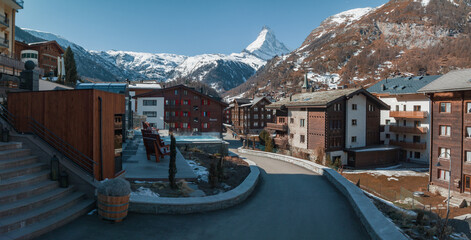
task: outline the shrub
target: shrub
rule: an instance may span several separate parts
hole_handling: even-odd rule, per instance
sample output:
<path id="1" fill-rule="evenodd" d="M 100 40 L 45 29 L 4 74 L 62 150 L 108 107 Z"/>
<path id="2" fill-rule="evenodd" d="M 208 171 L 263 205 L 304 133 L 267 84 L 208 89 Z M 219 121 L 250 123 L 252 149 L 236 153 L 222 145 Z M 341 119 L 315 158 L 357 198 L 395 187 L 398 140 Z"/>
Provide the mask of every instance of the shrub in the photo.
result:
<path id="1" fill-rule="evenodd" d="M 106 180 L 102 181 L 97 188 L 97 192 L 100 194 L 107 196 L 126 196 L 130 194 L 131 193 L 131 189 L 130 184 L 128 181 L 121 178 L 114 178 L 116 179 Z"/>
<path id="2" fill-rule="evenodd" d="M 270 135 L 266 130 L 262 130 L 259 135 L 259 138 L 262 145 L 265 145 L 267 140 L 268 137 L 269 139 Z"/>

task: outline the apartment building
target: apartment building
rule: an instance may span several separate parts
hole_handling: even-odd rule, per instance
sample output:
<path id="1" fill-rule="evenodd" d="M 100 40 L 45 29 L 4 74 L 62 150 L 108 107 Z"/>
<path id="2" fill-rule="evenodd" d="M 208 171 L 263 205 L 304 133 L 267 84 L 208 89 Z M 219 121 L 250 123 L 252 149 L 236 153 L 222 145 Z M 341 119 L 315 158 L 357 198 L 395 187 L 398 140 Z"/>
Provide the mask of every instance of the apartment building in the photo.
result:
<path id="1" fill-rule="evenodd" d="M 0 77 L 0 85 L 5 86 L 9 86 L 12 81 L 15 82 L 19 81 L 10 77 L 14 76 L 18 77 L 20 73 L 24 68 L 24 64 L 22 62 L 15 58 L 15 22 L 16 12 L 21 9 L 23 9 L 23 1 L 15 0 L 0 0 Z"/>
<path id="2" fill-rule="evenodd" d="M 273 121 L 273 111 L 266 108 L 271 102 L 265 97 L 257 97 L 253 99 L 234 99 L 231 105 L 232 122 L 235 130 L 237 134 L 245 135 L 248 134 L 259 134 L 267 125 Z"/>
<path id="3" fill-rule="evenodd" d="M 29 60 L 33 61 L 36 65 L 44 71 L 44 76 L 54 76 L 65 75 L 64 65 L 64 61 L 63 57 L 64 51 L 60 45 L 55 41 L 48 41 L 32 43 L 27 43 L 16 41 L 15 46 L 15 55 L 16 59 L 21 59 L 22 62 L 25 62 Z"/>
<path id="4" fill-rule="evenodd" d="M 411 161 L 424 164 L 429 164 L 430 140 L 430 124 L 431 120 L 430 109 L 430 99 L 422 93 L 416 92 L 421 88 L 425 86 L 441 76 L 418 76 L 416 77 L 401 77 L 389 79 L 384 79 L 371 87 L 367 90 L 390 106 L 390 110 L 382 110 L 380 123 L 384 128 L 380 135 L 381 142 L 388 145 L 393 145 L 401 147 L 401 154 L 400 159 L 404 161 Z"/>
<path id="5" fill-rule="evenodd" d="M 462 193 L 461 195 L 471 199 L 471 81 L 471 69 L 466 69 L 449 72 L 419 90 L 418 92 L 427 94 L 431 100 L 431 114 L 430 143 L 431 147 L 430 160 L 430 189 L 446 195 L 449 183 L 451 180 L 451 190 L 453 194 Z"/>
<path id="6" fill-rule="evenodd" d="M 398 147 L 385 146 L 380 144 L 380 110 L 388 110 L 389 106 L 364 89 L 347 89 L 316 92 L 307 92 L 293 95 L 290 97 L 267 106 L 268 109 L 288 109 L 287 118 L 289 148 L 293 154 L 302 153 L 307 154 L 312 161 L 318 157 L 320 152 L 325 152 L 325 155 L 333 161 L 340 160 L 342 164 L 354 167 L 364 167 L 395 163 L 398 158 Z"/>
<path id="7" fill-rule="evenodd" d="M 163 107 L 164 112 L 160 112 L 157 108 L 155 111 L 158 117 L 163 116 L 165 128 L 178 133 L 186 133 L 199 132 L 208 134 L 211 133 L 218 134 L 222 133 L 223 111 L 228 105 L 212 97 L 190 88 L 183 85 L 177 85 L 171 87 L 153 90 L 153 91 L 134 96 L 137 101 L 149 100 L 157 98 L 164 98 Z M 157 106 L 159 106 L 159 102 L 157 102 Z"/>

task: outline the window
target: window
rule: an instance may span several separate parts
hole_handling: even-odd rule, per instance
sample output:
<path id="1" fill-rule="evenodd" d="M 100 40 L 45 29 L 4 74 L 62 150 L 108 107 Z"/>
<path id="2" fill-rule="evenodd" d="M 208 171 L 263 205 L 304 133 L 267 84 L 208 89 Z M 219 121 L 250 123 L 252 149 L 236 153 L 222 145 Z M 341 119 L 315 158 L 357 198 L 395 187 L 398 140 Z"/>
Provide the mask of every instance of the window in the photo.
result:
<path id="1" fill-rule="evenodd" d="M 209 116 L 209 113 L 205 111 L 203 113 L 204 118 L 205 117 Z"/>
<path id="2" fill-rule="evenodd" d="M 157 100 L 143 100 L 143 106 L 157 106 Z"/>
<path id="3" fill-rule="evenodd" d="M 413 110 L 414 108 L 414 111 L 418 112 L 416 111 L 421 111 L 421 106 L 419 105 L 414 105 Z"/>
<path id="4" fill-rule="evenodd" d="M 254 127 L 258 127 L 258 122 L 254 122 L 253 125 Z"/>
<path id="5" fill-rule="evenodd" d="M 193 128 L 193 132 L 198 132 L 200 130 L 197 128 Z"/>
<path id="6" fill-rule="evenodd" d="M 294 122 L 294 118 L 290 118 L 290 123 L 293 124 Z"/>
<path id="7" fill-rule="evenodd" d="M 183 123 L 182 126 L 182 128 L 188 128 L 189 126 L 189 124 L 187 123 Z"/>
<path id="8" fill-rule="evenodd" d="M 451 111 L 451 103 L 447 102 L 443 102 L 441 103 L 440 104 L 440 113 L 450 113 Z"/>
<path id="9" fill-rule="evenodd" d="M 143 114 L 144 115 L 148 117 L 157 117 L 157 112 L 155 111 L 144 111 Z"/>
<path id="10" fill-rule="evenodd" d="M 375 111 L 375 106 L 371 104 L 368 105 L 368 110 L 371 111 Z"/>
<path id="11" fill-rule="evenodd" d="M 407 111 L 406 105 L 403 105 L 403 111 Z"/>
<path id="12" fill-rule="evenodd" d="M 176 113 L 175 112 L 171 112 L 171 116 L 174 117 L 176 116 Z"/>
<path id="13" fill-rule="evenodd" d="M 440 152 L 439 158 L 448 159 L 450 159 L 451 154 L 451 150 L 452 149 L 446 148 L 441 147 L 440 149 L 439 147 L 439 154 Z"/>
<path id="14" fill-rule="evenodd" d="M 169 100 L 165 100 L 165 105 L 169 105 Z"/>
<path id="15" fill-rule="evenodd" d="M 188 105 L 189 104 L 189 100 L 183 100 L 183 105 Z"/>
<path id="16" fill-rule="evenodd" d="M 409 158 L 412 158 L 413 154 L 413 152 L 411 150 L 409 153 Z"/>
<path id="17" fill-rule="evenodd" d="M 304 127 L 305 125 L 305 119 L 300 119 L 300 127 Z"/>
<path id="18" fill-rule="evenodd" d="M 401 106 L 397 105 L 396 106 L 396 111 L 399 111 L 399 107 Z"/>
<path id="19" fill-rule="evenodd" d="M 339 120 L 331 120 L 330 123 L 330 129 L 340 129 L 341 127 L 341 121 Z"/>
<path id="20" fill-rule="evenodd" d="M 258 119 L 258 114 L 254 114 L 253 118 L 256 119 Z"/>
<path id="21" fill-rule="evenodd" d="M 451 126 L 449 126 L 441 125 L 440 127 L 440 131 L 439 135 L 442 136 L 444 136 L 449 137 L 451 134 Z"/>
<path id="22" fill-rule="evenodd" d="M 465 162 L 470 163 L 471 163 L 471 151 L 466 151 L 466 155 Z"/>
<path id="23" fill-rule="evenodd" d="M 271 114 L 267 114 L 267 119 L 271 119 Z"/>
<path id="24" fill-rule="evenodd" d="M 183 116 L 186 117 L 188 117 L 188 112 L 183 112 Z"/>
<path id="25" fill-rule="evenodd" d="M 407 121 L 405 120 L 403 120 L 403 126 L 407 126 Z"/>
<path id="26" fill-rule="evenodd" d="M 290 136 L 290 138 L 294 138 L 294 134 L 291 133 Z"/>
<path id="27" fill-rule="evenodd" d="M 357 120 L 356 119 L 352 119 L 352 126 L 356 126 L 357 124 Z"/>
<path id="28" fill-rule="evenodd" d="M 305 135 L 300 135 L 300 143 L 305 143 Z"/>
<path id="29" fill-rule="evenodd" d="M 357 110 L 357 104 L 352 104 L 352 110 Z"/>
<path id="30" fill-rule="evenodd" d="M 341 111 L 341 105 L 339 102 L 338 104 L 334 104 L 334 111 Z"/>
<path id="31" fill-rule="evenodd" d="M 471 127 L 466 127 L 466 133 L 465 134 L 466 138 L 471 138 Z"/>
<path id="32" fill-rule="evenodd" d="M 175 128 L 175 123 L 169 123 L 170 128 Z"/>
<path id="33" fill-rule="evenodd" d="M 440 180 L 449 181 L 450 177 L 450 172 L 445 170 L 439 169 L 438 170 L 437 178 Z"/>
<path id="34" fill-rule="evenodd" d="M 184 90 L 183 93 L 185 95 L 187 95 L 188 91 L 187 93 L 187 90 Z"/>
<path id="35" fill-rule="evenodd" d="M 178 90 L 174 90 L 175 95 L 178 95 Z"/>
<path id="36" fill-rule="evenodd" d="M 390 138 L 390 134 L 386 134 L 385 136 L 387 140 L 388 139 Z"/>
<path id="37" fill-rule="evenodd" d="M 466 111 L 467 113 L 471 113 L 471 102 L 467 102 L 469 103 L 466 103 L 467 108 Z"/>
<path id="38" fill-rule="evenodd" d="M 356 143 L 357 139 L 357 137 L 356 136 L 352 136 L 351 138 L 351 142 L 354 143 Z"/>
<path id="39" fill-rule="evenodd" d="M 421 125 L 421 121 L 414 121 L 414 127 L 420 127 Z"/>
<path id="40" fill-rule="evenodd" d="M 256 107 L 255 106 L 254 111 L 258 111 L 258 107 Z"/>
<path id="41" fill-rule="evenodd" d="M 390 125 L 391 121 L 392 120 L 386 120 L 385 124 L 386 122 L 386 125 Z"/>
<path id="42" fill-rule="evenodd" d="M 419 152 L 414 152 L 414 158 L 416 159 L 420 159 L 421 155 L 421 153 Z"/>
<path id="43" fill-rule="evenodd" d="M 203 128 L 207 129 L 208 127 L 208 123 L 203 123 Z"/>

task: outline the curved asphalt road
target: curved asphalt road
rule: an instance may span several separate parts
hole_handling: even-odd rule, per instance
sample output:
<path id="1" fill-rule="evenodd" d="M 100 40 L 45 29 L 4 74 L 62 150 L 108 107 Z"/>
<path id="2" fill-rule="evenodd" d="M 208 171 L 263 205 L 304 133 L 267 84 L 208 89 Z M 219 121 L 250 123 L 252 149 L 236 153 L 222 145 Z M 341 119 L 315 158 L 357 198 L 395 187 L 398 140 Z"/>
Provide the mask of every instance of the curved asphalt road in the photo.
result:
<path id="1" fill-rule="evenodd" d="M 54 231 L 40 237 L 40 239 L 95 239 L 99 240 L 110 239 L 210 239 L 369 239 L 367 233 L 344 196 L 324 178 L 300 167 L 272 159 L 247 155 L 241 155 L 257 163 L 261 171 L 261 178 L 258 186 L 250 197 L 241 204 L 231 208 L 207 213 L 183 215 L 147 215 L 130 213 L 122 223 L 113 223 L 99 220 L 97 216 L 83 216 L 71 223 Z M 231 147 L 236 147 L 237 141 L 231 141 Z"/>

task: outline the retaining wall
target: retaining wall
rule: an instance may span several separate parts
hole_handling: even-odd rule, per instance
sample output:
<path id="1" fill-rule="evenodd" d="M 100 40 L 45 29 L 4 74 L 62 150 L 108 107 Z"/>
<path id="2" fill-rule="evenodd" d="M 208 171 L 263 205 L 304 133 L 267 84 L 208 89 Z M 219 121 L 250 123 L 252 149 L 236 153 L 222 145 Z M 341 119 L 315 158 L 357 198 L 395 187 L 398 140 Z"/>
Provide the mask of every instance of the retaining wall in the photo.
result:
<path id="1" fill-rule="evenodd" d="M 250 166 L 250 173 L 242 183 L 237 187 L 227 192 L 216 195 L 201 197 L 175 198 L 159 198 L 144 196 L 131 196 L 129 210 L 131 212 L 158 214 L 185 214 L 218 210 L 230 207 L 240 203 L 246 199 L 253 191 L 258 183 L 260 172 L 257 166 L 251 161 L 246 160 Z"/>

